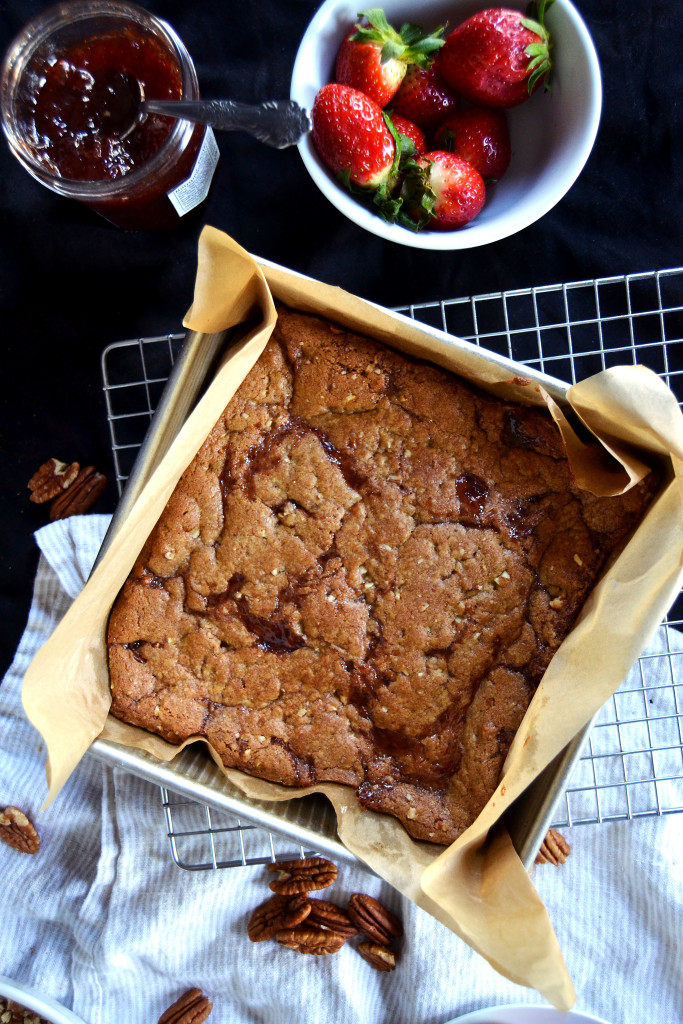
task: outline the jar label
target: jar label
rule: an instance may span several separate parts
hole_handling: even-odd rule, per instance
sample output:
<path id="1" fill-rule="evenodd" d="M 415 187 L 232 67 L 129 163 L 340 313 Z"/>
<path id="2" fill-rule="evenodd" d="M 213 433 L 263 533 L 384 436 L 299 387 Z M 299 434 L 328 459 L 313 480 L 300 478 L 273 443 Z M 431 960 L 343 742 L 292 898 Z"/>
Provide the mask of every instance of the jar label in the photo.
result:
<path id="1" fill-rule="evenodd" d="M 207 126 L 203 141 L 190 176 L 167 195 L 179 216 L 182 216 L 200 204 L 207 196 L 219 156 L 219 151 L 212 128 Z"/>

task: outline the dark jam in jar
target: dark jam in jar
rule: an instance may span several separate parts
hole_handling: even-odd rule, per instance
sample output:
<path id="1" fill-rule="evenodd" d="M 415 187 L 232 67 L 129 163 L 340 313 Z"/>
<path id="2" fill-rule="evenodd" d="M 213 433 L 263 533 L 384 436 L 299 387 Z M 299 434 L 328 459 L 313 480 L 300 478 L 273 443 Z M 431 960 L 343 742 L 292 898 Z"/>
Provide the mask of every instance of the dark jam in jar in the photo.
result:
<path id="1" fill-rule="evenodd" d="M 11 48 L 3 73 L 3 124 L 16 156 L 31 174 L 53 191 L 75 198 L 125 229 L 170 228 L 206 197 L 218 154 L 212 132 L 201 125 L 139 111 L 140 99 L 174 100 L 199 98 L 196 74 L 189 55 L 171 27 L 131 4 L 90 0 L 64 5 L 64 15 L 57 20 L 51 10 L 27 28 Z"/>
<path id="2" fill-rule="evenodd" d="M 181 69 L 157 39 L 145 36 L 136 26 L 125 26 L 121 31 L 80 41 L 57 53 L 50 50 L 39 55 L 31 68 L 32 89 L 26 97 L 23 114 L 25 135 L 33 140 L 37 159 L 49 170 L 65 178 L 82 181 L 94 181 L 119 178 L 142 166 L 157 153 L 172 131 L 173 120 L 158 115 L 136 116 L 140 95 L 156 99 L 179 99 L 182 93 Z M 141 91 L 136 97 L 135 82 Z"/>

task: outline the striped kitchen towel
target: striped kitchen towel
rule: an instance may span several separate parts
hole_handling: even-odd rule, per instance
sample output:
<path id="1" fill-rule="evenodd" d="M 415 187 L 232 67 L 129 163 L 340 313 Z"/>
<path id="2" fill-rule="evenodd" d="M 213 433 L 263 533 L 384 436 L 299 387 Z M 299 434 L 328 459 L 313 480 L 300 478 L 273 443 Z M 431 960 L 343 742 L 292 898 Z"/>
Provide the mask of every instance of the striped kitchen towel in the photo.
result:
<path id="1" fill-rule="evenodd" d="M 26 667 L 83 585 L 108 524 L 108 516 L 81 516 L 50 524 L 35 535 L 41 552 L 29 621 L 12 665 L 0 686 L 0 807 L 17 804 L 35 821 L 43 841 L 38 855 L 27 857 L 0 843 L 1 898 L 0 973 L 32 986 L 68 1006 L 88 1024 L 155 1024 L 163 1010 L 188 988 L 198 985 L 214 1002 L 209 1024 L 440 1024 L 474 1009 L 511 1003 L 542 1004 L 540 996 L 506 981 L 458 938 L 361 867 L 342 866 L 330 898 L 342 903 L 355 890 L 377 896 L 402 918 L 405 931 L 395 972 L 379 973 L 361 959 L 351 943 L 331 957 L 301 956 L 272 942 L 252 944 L 245 928 L 252 910 L 269 895 L 267 870 L 259 866 L 200 871 L 183 870 L 172 861 L 157 787 L 86 756 L 51 808 L 40 810 L 46 793 L 42 741 L 23 716 L 19 692 Z M 549 910 L 578 993 L 577 1009 L 619 1024 L 680 1024 L 683 989 L 679 950 L 683 948 L 683 814 L 636 821 L 574 827 L 565 833 L 573 852 L 563 867 L 537 867 L 533 877 Z"/>

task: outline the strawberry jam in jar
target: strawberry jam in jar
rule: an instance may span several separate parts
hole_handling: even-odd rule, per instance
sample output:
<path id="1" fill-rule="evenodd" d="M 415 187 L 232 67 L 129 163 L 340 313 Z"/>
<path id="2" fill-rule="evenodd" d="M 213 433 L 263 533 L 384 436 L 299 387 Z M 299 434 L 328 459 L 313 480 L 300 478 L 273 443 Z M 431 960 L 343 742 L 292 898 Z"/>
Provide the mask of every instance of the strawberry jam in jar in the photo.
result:
<path id="1" fill-rule="evenodd" d="M 0 84 L 3 129 L 15 156 L 32 176 L 55 192 L 81 201 L 119 227 L 130 229 L 170 228 L 206 198 L 218 157 L 217 146 L 210 127 L 140 111 L 141 99 L 198 99 L 199 91 L 195 69 L 186 48 L 170 26 L 135 5 L 107 0 L 75 0 L 48 9 L 18 35 L 4 59 Z"/>

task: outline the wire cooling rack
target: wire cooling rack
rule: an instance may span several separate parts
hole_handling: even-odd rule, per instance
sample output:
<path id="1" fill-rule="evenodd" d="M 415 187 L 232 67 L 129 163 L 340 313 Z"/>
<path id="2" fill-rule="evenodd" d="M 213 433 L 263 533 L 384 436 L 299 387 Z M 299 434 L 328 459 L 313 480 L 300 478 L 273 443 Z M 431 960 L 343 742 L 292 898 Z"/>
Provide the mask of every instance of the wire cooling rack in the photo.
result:
<path id="1" fill-rule="evenodd" d="M 660 375 L 683 406 L 683 267 L 402 306 L 397 311 L 571 383 L 614 365 L 640 363 Z M 597 714 L 584 751 L 575 766 L 553 823 L 557 827 L 683 812 L 683 591 L 647 649 L 618 691 Z M 183 333 L 116 342 L 104 350 L 102 371 L 113 458 L 119 492 L 128 477 L 162 391 L 184 339 Z M 198 870 L 257 864 L 309 853 L 285 838 L 162 788 L 161 799 L 173 860 L 182 868 Z"/>

